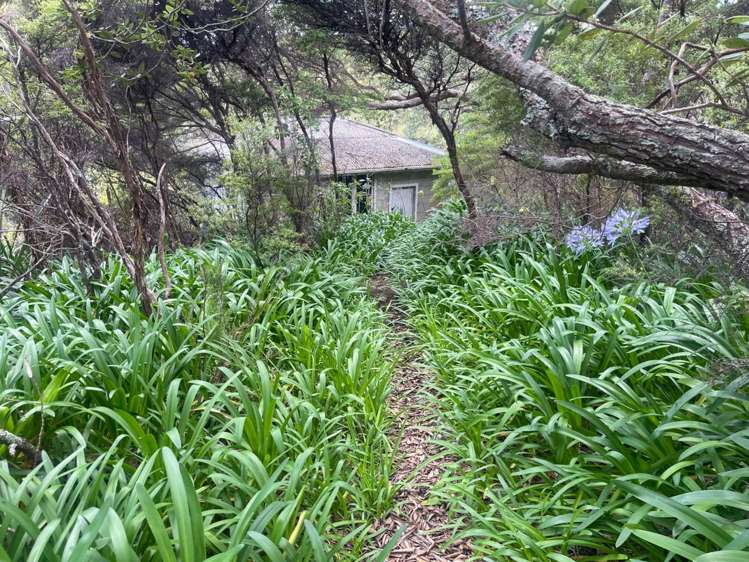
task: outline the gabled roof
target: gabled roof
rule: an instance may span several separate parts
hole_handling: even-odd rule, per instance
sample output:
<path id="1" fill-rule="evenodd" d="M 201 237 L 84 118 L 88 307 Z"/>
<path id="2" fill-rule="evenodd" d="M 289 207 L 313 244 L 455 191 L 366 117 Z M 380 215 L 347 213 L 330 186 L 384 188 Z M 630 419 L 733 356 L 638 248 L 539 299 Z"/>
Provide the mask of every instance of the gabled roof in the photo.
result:
<path id="1" fill-rule="evenodd" d="M 445 155 L 445 150 L 423 143 L 403 137 L 373 126 L 338 117 L 334 126 L 334 140 L 338 175 L 350 175 L 392 171 L 417 170 L 433 170 L 435 158 Z M 180 139 L 181 152 L 193 158 L 213 159 L 219 162 L 230 157 L 229 149 L 224 140 L 211 132 L 200 128 L 188 130 Z M 322 116 L 317 127 L 311 131 L 316 143 L 321 176 L 331 176 L 333 172 L 328 134 L 329 121 L 327 116 Z M 287 146 L 294 143 L 289 140 Z"/>
<path id="2" fill-rule="evenodd" d="M 379 129 L 379 128 L 338 117 L 334 123 L 334 141 L 337 169 L 338 173 L 347 175 L 389 171 L 416 170 L 432 170 L 435 158 L 445 154 L 444 150 Z M 314 135 L 318 142 L 318 150 L 321 174 L 332 175 L 332 167 L 330 145 L 328 138 L 328 119 L 323 117 L 317 130 Z"/>

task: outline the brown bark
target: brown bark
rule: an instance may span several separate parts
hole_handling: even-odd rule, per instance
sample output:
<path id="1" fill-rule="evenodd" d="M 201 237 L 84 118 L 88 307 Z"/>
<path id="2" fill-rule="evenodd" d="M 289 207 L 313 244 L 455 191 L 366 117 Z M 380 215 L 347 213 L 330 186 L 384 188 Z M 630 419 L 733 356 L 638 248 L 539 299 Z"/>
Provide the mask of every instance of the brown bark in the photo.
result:
<path id="1" fill-rule="evenodd" d="M 696 219 L 700 224 L 700 230 L 719 244 L 730 258 L 735 265 L 737 270 L 745 279 L 749 279 L 749 225 L 743 222 L 737 214 L 721 205 L 713 199 L 693 188 L 662 188 L 657 188 L 658 195 L 677 212 L 689 218 Z"/>
<path id="2" fill-rule="evenodd" d="M 454 134 L 451 130 L 448 134 L 443 134 L 446 140 L 447 150 L 452 168 L 455 181 L 458 188 L 466 204 L 468 219 L 475 221 L 478 215 L 475 199 L 463 175 L 458 154 L 457 146 Z"/>
<path id="3" fill-rule="evenodd" d="M 337 114 L 334 108 L 331 108 L 328 124 L 328 139 L 331 157 L 332 175 L 334 181 L 338 181 L 338 174 L 334 135 L 335 122 L 337 118 Z"/>
<path id="4" fill-rule="evenodd" d="M 21 111 L 17 125 L 28 131 L 28 135 L 21 135 L 14 138 L 20 149 L 28 155 L 35 171 L 35 181 L 27 184 L 29 189 L 21 187 L 21 177 L 13 180 L 14 166 L 9 158 L 10 154 L 6 152 L 4 166 L 8 173 L 9 200 L 15 213 L 20 213 L 19 223 L 23 228 L 25 242 L 30 246 L 35 260 L 51 257 L 58 239 L 61 247 L 71 248 L 78 258 L 83 281 L 89 291 L 91 290 L 86 263 L 96 270 L 99 263 L 94 247 L 96 236 L 94 232 L 95 218 L 77 185 L 70 184 L 65 162 L 61 162 L 57 155 L 59 150 L 48 142 L 52 137 L 34 112 L 34 106 L 28 90 L 26 74 L 18 62 L 19 53 L 6 49 L 6 57 L 12 63 L 14 83 L 19 95 L 18 107 Z M 49 206 L 39 199 L 45 196 L 53 204 Z M 43 147 L 50 147 L 51 161 Z M 28 206 L 38 205 L 34 211 Z M 21 114 L 27 119 L 22 121 Z M 67 158 L 72 163 L 74 158 Z M 16 168 L 15 174 L 21 171 Z"/>
<path id="5" fill-rule="evenodd" d="M 242 67 L 261 87 L 267 96 L 272 108 L 274 116 L 277 138 L 279 145 L 279 157 L 284 166 L 288 166 L 288 155 L 286 139 L 287 139 L 287 134 L 282 113 L 281 106 L 275 91 L 262 72 L 249 62 L 245 61 Z"/>
<path id="6" fill-rule="evenodd" d="M 142 181 L 130 158 L 130 149 L 127 138 L 127 133 L 115 111 L 106 92 L 96 59 L 94 48 L 85 25 L 80 14 L 69 0 L 62 0 L 66 8 L 72 16 L 79 33 L 79 37 L 83 48 L 88 74 L 84 91 L 92 104 L 106 124 L 106 136 L 116 156 L 130 198 L 133 218 L 132 248 L 133 258 L 134 282 L 141 297 L 143 310 L 147 315 L 151 314 L 154 298 L 147 286 L 145 278 L 145 257 L 146 249 L 145 236 L 147 217 Z"/>
<path id="7" fill-rule="evenodd" d="M 338 181 L 338 175 L 336 154 L 334 138 L 334 128 L 337 117 L 337 113 L 335 103 L 333 103 L 332 99 L 329 99 L 328 103 L 330 115 L 329 114 L 328 129 L 328 139 L 331 157 L 332 175 L 334 181 Z M 329 96 L 332 96 L 333 88 L 333 81 L 328 57 L 326 53 L 323 53 L 323 61 L 328 92 Z"/>
<path id="8" fill-rule="evenodd" d="M 564 145 L 581 148 L 610 157 L 648 166 L 659 172 L 680 174 L 707 189 L 725 191 L 749 202 L 749 135 L 607 100 L 587 93 L 538 63 L 524 60 L 506 49 L 492 44 L 476 34 L 465 35 L 462 27 L 427 0 L 395 0 L 405 8 L 436 38 L 479 65 L 538 96 L 544 103 L 530 108 L 527 120 L 548 136 Z"/>
<path id="9" fill-rule="evenodd" d="M 60 149 L 45 126 L 34 112 L 26 97 L 22 94 L 23 108 L 34 129 L 49 147 L 67 179 L 69 188 L 79 196 L 81 201 L 85 204 L 94 219 L 106 233 L 117 251 L 121 256 L 130 275 L 134 275 L 132 261 L 126 250 L 115 223 L 111 215 L 91 189 L 83 173 L 74 161 Z M 61 202 L 60 206 L 71 226 L 75 227 L 78 223 L 71 209 L 65 209 L 65 199 L 60 196 Z M 50 182 L 51 186 L 55 182 Z"/>
<path id="10" fill-rule="evenodd" d="M 438 107 L 429 92 L 424 89 L 422 85 L 415 76 L 410 76 L 411 83 L 421 100 L 433 123 L 439 130 L 445 142 L 455 181 L 458 189 L 466 204 L 467 212 L 469 220 L 474 221 L 477 219 L 478 213 L 474 196 L 466 181 L 461 168 L 455 135 L 455 122 L 451 127 L 440 112 Z"/>

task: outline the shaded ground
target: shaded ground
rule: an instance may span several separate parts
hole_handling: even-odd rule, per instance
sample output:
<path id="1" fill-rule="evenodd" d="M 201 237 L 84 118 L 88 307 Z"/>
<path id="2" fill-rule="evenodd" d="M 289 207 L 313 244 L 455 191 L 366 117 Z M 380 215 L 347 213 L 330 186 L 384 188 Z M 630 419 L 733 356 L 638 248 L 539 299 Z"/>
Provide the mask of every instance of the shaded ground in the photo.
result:
<path id="1" fill-rule="evenodd" d="M 396 458 L 396 468 L 392 480 L 400 489 L 396 496 L 396 506 L 393 512 L 376 524 L 375 531 L 379 532 L 375 545 L 380 549 L 405 525 L 405 531 L 386 560 L 392 562 L 425 562 L 464 561 L 470 558 L 470 547 L 464 542 L 453 542 L 447 510 L 441 504 L 430 505 L 430 491 L 439 479 L 446 461 L 433 441 L 437 436 L 437 424 L 431 408 L 431 398 L 425 395 L 432 374 L 420 362 L 420 357 L 409 344 L 410 338 L 404 317 L 394 305 L 394 292 L 385 276 L 379 275 L 371 279 L 371 292 L 386 312 L 396 338 L 395 344 L 403 356 L 393 376 L 390 406 L 396 418 L 393 429 L 393 439 L 402 436 Z"/>

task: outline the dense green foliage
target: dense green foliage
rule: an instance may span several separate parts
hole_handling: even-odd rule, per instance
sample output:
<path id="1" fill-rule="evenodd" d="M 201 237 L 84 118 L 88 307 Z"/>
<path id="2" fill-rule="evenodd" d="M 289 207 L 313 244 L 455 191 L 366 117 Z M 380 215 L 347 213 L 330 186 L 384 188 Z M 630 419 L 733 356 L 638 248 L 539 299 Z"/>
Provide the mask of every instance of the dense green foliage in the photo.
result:
<path id="1" fill-rule="evenodd" d="M 153 0 L 0 0 L 0 493 L 0 562 L 106 560 L 149 562 L 383 560 L 371 547 L 373 522 L 394 509 L 392 428 L 386 400 L 395 361 L 383 315 L 365 289 L 365 279 L 382 270 L 393 282 L 432 369 L 447 470 L 429 501 L 447 503 L 458 531 L 473 543 L 477 558 L 493 560 L 749 561 L 749 397 L 745 391 L 749 352 L 749 297 L 714 281 L 746 279 L 748 206 L 742 198 L 654 188 L 658 181 L 730 190 L 739 176 L 708 154 L 741 145 L 732 134 L 748 132 L 749 21 L 746 1 L 555 0 L 466 2 L 466 13 L 435 1 L 433 6 L 496 44 L 533 58 L 590 94 L 684 118 L 665 141 L 646 124 L 630 139 L 602 98 L 600 120 L 546 94 L 547 109 L 519 90 L 517 71 L 482 69 L 448 48 L 405 3 L 374 0 Z M 336 136 L 335 118 L 355 116 L 446 147 L 431 187 L 419 180 L 420 201 L 436 203 L 461 195 L 481 211 L 464 223 L 459 207 L 449 206 L 418 227 L 399 215 L 349 215 L 362 194 L 351 182 L 368 170 L 373 149 Z M 592 244 L 575 255 L 560 244 L 572 226 L 597 231 L 618 207 L 645 207 L 653 223 L 624 249 Z M 582 174 L 543 172 L 543 155 L 602 158 Z M 610 165 L 624 157 L 669 177 L 619 180 Z M 715 124 L 713 144 L 690 153 L 698 124 Z M 373 163 L 368 185 L 389 190 L 392 168 Z M 378 275 L 375 292 L 389 302 L 385 278 Z"/>
<path id="2" fill-rule="evenodd" d="M 11 282 L 12 280 L 26 272 L 32 264 L 30 254 L 27 249 L 4 239 L 0 239 L 0 281 L 2 281 L 4 286 Z"/>
<path id="3" fill-rule="evenodd" d="M 448 210 L 438 214 L 391 247 L 384 264 L 398 282 L 437 378 L 434 391 L 443 412 L 446 450 L 455 460 L 437 492 L 461 518 L 478 554 L 493 560 L 700 560 L 746 560 L 749 552 L 749 495 L 745 492 L 749 475 L 749 400 L 734 369 L 749 352 L 749 312 L 723 295 L 718 285 L 689 283 L 669 286 L 641 282 L 615 287 L 600 274 L 614 265 L 608 255 L 587 253 L 580 257 L 548 243 L 543 236 L 524 237 L 473 253 L 464 251 L 455 236 L 457 216 Z"/>
<path id="4" fill-rule="evenodd" d="M 45 452 L 35 468 L 20 451 L 0 448 L 0 558 L 7 560 L 300 560 L 358 560 L 366 553 L 371 521 L 393 509 L 392 447 L 385 435 L 391 421 L 385 404 L 392 368 L 383 319 L 364 289 L 362 275 L 384 269 L 394 282 L 435 375 L 433 392 L 442 423 L 446 471 L 433 495 L 450 506 L 457 530 L 472 541 L 477 557 L 489 560 L 653 560 L 743 561 L 749 552 L 749 428 L 749 401 L 740 372 L 749 354 L 747 297 L 703 279 L 671 286 L 648 281 L 622 284 L 612 273 L 622 256 L 595 250 L 576 256 L 541 233 L 517 236 L 480 250 L 464 250 L 459 208 L 449 206 L 418 227 L 396 215 L 353 216 L 316 256 L 291 256 L 284 266 L 260 266 L 246 250 L 217 242 L 212 248 L 180 251 L 168 259 L 175 287 L 169 297 L 161 293 L 159 313 L 146 318 L 119 260 L 112 258 L 88 291 L 74 262 L 65 260 L 48 273 L 25 283 L 3 304 L 0 343 L 0 427 L 21 436 Z M 158 265 L 151 261 L 151 284 L 158 285 Z"/>
<path id="5" fill-rule="evenodd" d="M 148 318 L 139 309 L 135 292 L 118 259 L 110 259 L 89 294 L 74 263 L 65 260 L 49 273 L 24 284 L 0 309 L 0 428 L 14 432 L 45 451 L 42 463 L 33 469 L 17 452 L 1 446 L 0 479 L 0 560 L 61 561 L 96 560 L 201 561 L 215 554 L 215 560 L 323 560 L 356 557 L 370 520 L 390 507 L 388 416 L 384 403 L 392 367 L 385 353 L 383 320 L 355 277 L 347 274 L 346 250 L 333 241 L 319 258 L 300 257 L 284 267 L 259 267 L 247 251 L 218 243 L 213 249 L 181 251 L 169 258 L 174 287 L 170 298 L 160 298 L 161 311 Z M 151 263 L 153 285 L 158 279 L 157 263 Z"/>
<path id="6" fill-rule="evenodd" d="M 347 268 L 352 274 L 371 275 L 377 268 L 379 264 L 379 258 L 385 249 L 393 245 L 401 236 L 414 230 L 415 226 L 413 222 L 399 214 L 381 214 L 360 214 L 349 217 L 338 231 L 336 237 L 331 244 L 333 248 L 345 256 L 345 260 L 340 260 L 339 265 Z"/>

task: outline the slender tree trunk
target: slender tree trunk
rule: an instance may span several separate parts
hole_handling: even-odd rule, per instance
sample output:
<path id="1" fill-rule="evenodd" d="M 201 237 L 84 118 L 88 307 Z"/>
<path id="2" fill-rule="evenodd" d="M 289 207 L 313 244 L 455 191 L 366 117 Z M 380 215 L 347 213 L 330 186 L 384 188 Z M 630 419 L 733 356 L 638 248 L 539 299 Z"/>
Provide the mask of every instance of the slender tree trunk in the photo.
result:
<path id="1" fill-rule="evenodd" d="M 335 103 L 329 98 L 328 103 L 330 114 L 328 124 L 328 138 L 331 156 L 332 174 L 334 181 L 338 182 L 338 176 L 336 155 L 334 137 L 334 127 L 337 116 Z M 326 53 L 323 53 L 323 61 L 326 79 L 328 93 L 332 98 L 333 84 L 330 68 L 329 59 Z"/>
<path id="2" fill-rule="evenodd" d="M 477 208 L 474 196 L 466 181 L 461 168 L 456 139 L 453 128 L 448 124 L 430 95 L 424 88 L 416 76 L 409 76 L 405 81 L 413 86 L 419 96 L 433 123 L 439 130 L 445 142 L 452 169 L 454 180 L 459 191 L 466 204 L 468 218 L 472 221 L 477 220 Z"/>
<path id="3" fill-rule="evenodd" d="M 243 64 L 245 69 L 261 87 L 270 101 L 276 123 L 277 138 L 279 142 L 280 156 L 282 163 L 288 167 L 288 156 L 286 148 L 287 136 L 280 104 L 276 93 L 261 72 L 250 64 Z"/>
<path id="4" fill-rule="evenodd" d="M 467 184 L 463 175 L 458 155 L 458 151 L 454 133 L 449 132 L 445 137 L 447 151 L 449 156 L 454 178 L 459 191 L 466 204 L 469 219 L 474 220 L 477 218 L 477 209 L 475 200 L 471 191 Z"/>
<path id="5" fill-rule="evenodd" d="M 90 111 L 85 110 L 72 100 L 61 85 L 28 44 L 12 26 L 0 18 L 0 26 L 10 34 L 31 62 L 40 78 L 73 113 L 80 120 L 106 141 L 117 159 L 132 204 L 133 220 L 133 247 L 132 258 L 128 255 L 112 217 L 91 190 L 81 170 L 61 151 L 57 148 L 51 138 L 46 139 L 77 190 L 84 192 L 95 214 L 111 237 L 131 276 L 140 295 L 144 312 L 150 316 L 154 299 L 145 282 L 145 227 L 147 216 L 141 179 L 130 158 L 126 129 L 122 126 L 107 94 L 92 43 L 82 17 L 70 0 L 61 0 L 71 16 L 78 31 L 86 67 L 86 74 L 82 81 L 83 91 L 90 104 Z M 36 124 L 44 131 L 40 122 Z"/>
<path id="6" fill-rule="evenodd" d="M 172 284 L 167 265 L 165 256 L 166 250 L 166 245 L 165 241 L 167 222 L 167 206 L 166 208 L 167 195 L 163 180 L 164 173 L 166 169 L 167 163 L 165 162 L 158 171 L 156 188 L 158 196 L 160 212 L 158 250 L 158 257 L 160 264 L 165 287 L 164 294 L 164 299 L 168 299 L 172 289 Z"/>
<path id="7" fill-rule="evenodd" d="M 593 218 L 592 206 L 591 191 L 591 186 L 592 176 L 588 174 L 585 180 L 585 199 L 583 217 L 585 224 L 592 222 Z"/>
<path id="8" fill-rule="evenodd" d="M 328 138 L 331 154 L 332 176 L 334 181 L 338 182 L 338 175 L 336 155 L 334 135 L 334 128 L 337 117 L 337 114 L 334 107 L 331 106 L 331 110 L 328 125 Z"/>

